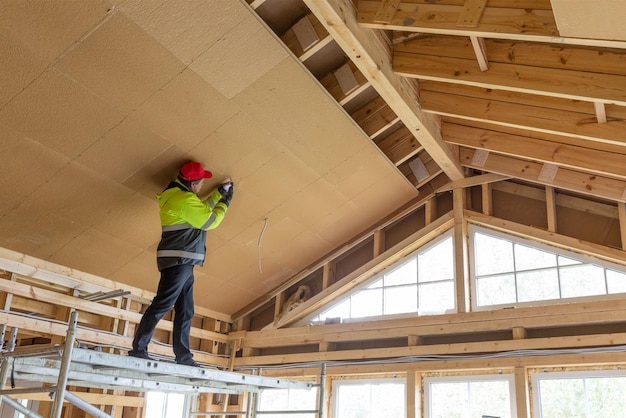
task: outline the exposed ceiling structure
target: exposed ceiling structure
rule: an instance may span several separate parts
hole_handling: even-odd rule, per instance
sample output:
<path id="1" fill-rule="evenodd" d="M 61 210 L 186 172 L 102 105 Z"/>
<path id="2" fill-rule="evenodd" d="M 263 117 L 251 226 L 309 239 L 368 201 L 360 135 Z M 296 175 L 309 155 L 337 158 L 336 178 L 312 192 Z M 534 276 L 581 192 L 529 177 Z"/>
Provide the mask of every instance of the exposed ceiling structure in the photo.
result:
<path id="1" fill-rule="evenodd" d="M 0 246 L 76 269 L 153 291 L 158 281 L 154 255 L 160 232 L 155 196 L 175 175 L 179 164 L 195 158 L 214 172 L 213 186 L 228 176 L 236 182 L 235 198 L 224 223 L 208 235 L 206 265 L 196 270 L 196 304 L 232 315 L 399 208 L 453 184 L 509 177 L 595 198 L 626 202 L 626 173 L 624 139 L 626 112 L 626 6 L 621 1 L 531 0 L 400 0 L 351 2 L 334 0 L 178 1 L 1 1 L 0 40 L 2 79 L 0 83 L 0 140 L 5 156 L 0 172 Z"/>

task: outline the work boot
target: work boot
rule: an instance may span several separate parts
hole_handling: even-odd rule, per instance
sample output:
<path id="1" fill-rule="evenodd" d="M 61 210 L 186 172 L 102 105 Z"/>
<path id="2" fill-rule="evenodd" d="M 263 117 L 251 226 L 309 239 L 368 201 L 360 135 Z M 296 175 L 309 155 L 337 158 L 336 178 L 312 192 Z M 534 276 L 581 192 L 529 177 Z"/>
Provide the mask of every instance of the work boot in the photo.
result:
<path id="1" fill-rule="evenodd" d="M 149 360 L 154 360 L 154 359 L 150 357 L 148 353 L 145 351 L 138 351 L 132 350 L 128 352 L 128 355 L 132 357 L 144 359 Z"/>

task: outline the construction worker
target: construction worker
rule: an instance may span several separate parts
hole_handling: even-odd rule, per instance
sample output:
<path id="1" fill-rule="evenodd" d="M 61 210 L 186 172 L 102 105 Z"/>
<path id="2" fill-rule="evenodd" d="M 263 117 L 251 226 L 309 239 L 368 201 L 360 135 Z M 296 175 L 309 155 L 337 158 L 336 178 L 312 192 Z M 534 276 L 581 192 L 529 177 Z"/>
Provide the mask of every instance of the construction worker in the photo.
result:
<path id="1" fill-rule="evenodd" d="M 212 173 L 205 170 L 200 163 L 193 161 L 182 165 L 176 180 L 172 181 L 157 197 L 160 207 L 160 216 L 162 228 L 162 236 L 157 249 L 157 265 L 161 275 L 156 295 L 151 304 L 146 310 L 136 330 L 132 348 L 127 354 L 134 357 L 149 359 L 148 346 L 157 324 L 173 306 L 175 312 L 173 324 L 173 349 L 177 364 L 201 367 L 193 358 L 189 345 L 190 330 L 194 311 L 193 289 L 194 277 L 193 270 L 195 265 L 203 265 L 206 248 L 206 231 L 217 227 L 224 218 L 234 192 L 233 183 L 229 180 L 211 192 L 207 200 L 201 200 L 198 196 L 205 179 L 212 177 Z"/>

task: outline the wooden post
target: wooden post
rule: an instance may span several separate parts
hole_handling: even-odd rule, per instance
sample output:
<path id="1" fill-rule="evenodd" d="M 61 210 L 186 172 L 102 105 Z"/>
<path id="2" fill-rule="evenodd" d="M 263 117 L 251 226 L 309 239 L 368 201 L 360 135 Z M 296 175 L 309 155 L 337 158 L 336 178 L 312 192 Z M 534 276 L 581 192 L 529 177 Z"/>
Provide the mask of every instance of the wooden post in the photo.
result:
<path id="1" fill-rule="evenodd" d="M 458 312 L 468 312 L 470 308 L 469 287 L 467 257 L 468 240 L 467 223 L 464 218 L 464 214 L 466 190 L 462 188 L 453 189 L 454 237 L 454 255 L 455 267 L 456 301 Z"/>
<path id="2" fill-rule="evenodd" d="M 548 231 L 553 232 L 557 232 L 557 224 L 556 201 L 556 195 L 554 187 L 546 186 L 546 203 L 547 217 Z"/>

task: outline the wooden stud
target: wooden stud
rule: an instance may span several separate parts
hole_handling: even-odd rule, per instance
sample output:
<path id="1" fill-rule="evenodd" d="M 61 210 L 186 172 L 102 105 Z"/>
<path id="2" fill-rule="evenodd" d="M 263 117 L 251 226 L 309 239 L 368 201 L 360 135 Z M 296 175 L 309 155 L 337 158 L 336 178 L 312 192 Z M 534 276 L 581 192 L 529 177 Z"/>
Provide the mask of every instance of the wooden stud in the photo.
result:
<path id="1" fill-rule="evenodd" d="M 467 227 L 467 223 L 464 218 L 464 208 L 466 189 L 453 189 L 454 235 L 454 251 L 455 273 L 456 302 L 458 312 L 467 312 L 470 310 L 469 291 L 469 283 L 467 257 L 467 250 L 468 246 L 467 241 L 468 236 Z"/>
<path id="2" fill-rule="evenodd" d="M 527 373 L 525 367 L 514 367 L 514 373 L 516 408 L 516 412 L 515 416 L 522 417 L 526 417 L 530 416 L 529 411 L 529 387 Z"/>
<path id="3" fill-rule="evenodd" d="M 407 418 L 421 418 L 421 374 L 419 374 L 415 371 L 409 370 L 406 374 L 406 404 Z"/>
<path id="4" fill-rule="evenodd" d="M 429 225 L 437 219 L 437 200 L 436 196 L 433 196 L 432 198 L 426 201 L 425 208 L 425 225 Z"/>
<path id="5" fill-rule="evenodd" d="M 553 232 L 557 232 L 557 222 L 556 199 L 556 195 L 555 188 L 550 186 L 546 186 L 545 193 L 546 191 L 546 203 L 547 217 L 548 231 Z"/>
<path id="6" fill-rule="evenodd" d="M 374 232 L 373 238 L 374 236 L 374 243 L 373 256 L 376 257 L 383 253 L 385 250 L 385 231 L 381 229 L 379 229 Z"/>
<path id="7" fill-rule="evenodd" d="M 618 216 L 619 220 L 620 230 L 621 243 L 622 249 L 626 251 L 626 204 L 622 202 L 617 202 L 618 210 Z"/>
<path id="8" fill-rule="evenodd" d="M 492 188 L 491 184 L 482 184 L 481 187 L 482 212 L 483 214 L 491 216 L 493 213 L 493 205 L 492 192 Z"/>
<path id="9" fill-rule="evenodd" d="M 336 265 L 334 260 L 331 260 L 323 265 L 322 289 L 323 290 L 327 289 L 331 285 L 335 282 Z"/>

